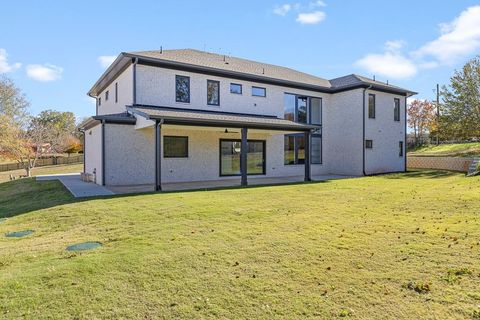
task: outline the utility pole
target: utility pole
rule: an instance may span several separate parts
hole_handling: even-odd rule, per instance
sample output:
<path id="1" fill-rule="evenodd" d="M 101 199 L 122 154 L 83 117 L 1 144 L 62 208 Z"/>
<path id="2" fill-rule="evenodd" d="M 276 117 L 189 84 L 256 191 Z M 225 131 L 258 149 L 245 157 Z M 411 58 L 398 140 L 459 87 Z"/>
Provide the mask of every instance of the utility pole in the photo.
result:
<path id="1" fill-rule="evenodd" d="M 440 117 L 439 104 L 439 85 L 437 82 L 436 89 L 436 113 L 437 129 L 436 144 L 439 145 L 439 121 Z"/>

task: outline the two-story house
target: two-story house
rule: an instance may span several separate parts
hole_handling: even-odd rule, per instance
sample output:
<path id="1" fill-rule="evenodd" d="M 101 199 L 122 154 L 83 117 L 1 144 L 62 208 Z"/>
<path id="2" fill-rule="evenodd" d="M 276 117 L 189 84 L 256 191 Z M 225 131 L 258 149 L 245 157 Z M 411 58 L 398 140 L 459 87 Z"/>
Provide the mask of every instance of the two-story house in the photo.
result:
<path id="1" fill-rule="evenodd" d="M 85 172 L 95 174 L 96 183 L 109 186 L 128 185 L 150 185 L 157 190 L 161 190 L 162 182 L 185 182 L 236 179 L 246 186 L 248 179 L 301 176 L 308 181 L 317 175 L 332 174 L 352 175 L 356 176 L 405 171 L 406 99 L 415 92 L 356 75 L 351 75 L 328 80 L 287 68 L 233 57 L 186 49 L 121 53 L 90 90 L 87 95 L 96 98 L 96 115 L 85 122 L 83 128 L 85 136 Z"/>

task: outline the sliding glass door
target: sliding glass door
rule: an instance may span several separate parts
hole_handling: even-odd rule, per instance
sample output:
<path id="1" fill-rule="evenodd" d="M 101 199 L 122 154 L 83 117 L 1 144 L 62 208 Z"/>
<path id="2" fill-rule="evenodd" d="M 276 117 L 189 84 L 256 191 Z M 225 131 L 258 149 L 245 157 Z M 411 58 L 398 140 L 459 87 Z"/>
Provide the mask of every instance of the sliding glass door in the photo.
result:
<path id="1" fill-rule="evenodd" d="M 240 167 L 241 140 L 228 140 L 220 139 L 220 176 L 233 176 L 241 174 Z M 265 141 L 261 140 L 247 140 L 247 175 L 257 175 L 265 174 Z"/>

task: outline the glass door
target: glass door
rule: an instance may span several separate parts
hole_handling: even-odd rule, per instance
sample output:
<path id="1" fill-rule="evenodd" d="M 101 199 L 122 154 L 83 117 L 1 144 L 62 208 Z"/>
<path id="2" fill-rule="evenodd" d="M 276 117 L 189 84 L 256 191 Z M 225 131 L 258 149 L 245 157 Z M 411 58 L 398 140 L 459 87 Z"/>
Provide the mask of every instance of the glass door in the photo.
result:
<path id="1" fill-rule="evenodd" d="M 222 139 L 220 142 L 220 176 L 233 176 L 241 174 L 240 167 L 241 140 L 226 140 Z M 266 149 L 264 140 L 247 140 L 247 175 L 258 175 L 265 174 L 265 157 Z"/>

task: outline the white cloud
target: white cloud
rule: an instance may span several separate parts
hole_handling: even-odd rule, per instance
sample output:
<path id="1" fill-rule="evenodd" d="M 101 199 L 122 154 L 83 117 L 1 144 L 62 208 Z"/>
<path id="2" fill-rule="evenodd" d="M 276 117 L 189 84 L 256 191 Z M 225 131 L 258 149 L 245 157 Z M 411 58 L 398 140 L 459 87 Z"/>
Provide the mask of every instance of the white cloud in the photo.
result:
<path id="1" fill-rule="evenodd" d="M 101 56 L 97 58 L 103 68 L 108 68 L 114 61 L 117 57 L 118 56 Z"/>
<path id="2" fill-rule="evenodd" d="M 326 3 L 324 1 L 318 0 L 314 2 L 312 2 L 310 3 L 310 7 L 326 7 Z"/>
<path id="3" fill-rule="evenodd" d="M 280 6 L 276 6 L 274 10 L 272 11 L 276 14 L 281 16 L 285 16 L 292 8 L 292 5 L 288 4 L 284 4 Z"/>
<path id="4" fill-rule="evenodd" d="M 450 64 L 461 58 L 473 53 L 480 48 L 480 5 L 476 5 L 468 8 L 464 11 L 450 23 L 444 23 L 439 25 L 441 35 L 436 39 L 424 45 L 414 53 L 416 57 L 422 58 L 429 57 L 433 58 L 443 64 Z"/>
<path id="5" fill-rule="evenodd" d="M 0 74 L 3 73 L 7 73 L 12 72 L 20 68 L 21 67 L 21 63 L 19 63 L 9 64 L 7 60 L 8 55 L 5 49 L 0 48 Z"/>
<path id="6" fill-rule="evenodd" d="M 385 42 L 385 52 L 380 54 L 368 54 L 356 62 L 355 64 L 360 67 L 373 74 L 384 76 L 388 78 L 399 79 L 409 78 L 417 74 L 418 68 L 414 62 L 401 53 L 401 49 L 405 46 L 405 42 L 401 40 L 395 40 Z"/>
<path id="7" fill-rule="evenodd" d="M 326 14 L 324 12 L 320 11 L 314 11 L 316 12 L 306 13 L 299 13 L 297 17 L 296 21 L 302 24 L 316 24 L 322 21 L 326 18 Z"/>
<path id="8" fill-rule="evenodd" d="M 27 65 L 26 69 L 27 73 L 27 76 L 35 80 L 45 82 L 54 81 L 60 79 L 63 71 L 63 68 L 50 64 L 38 65 L 40 64 L 35 64 L 31 65 Z"/>

